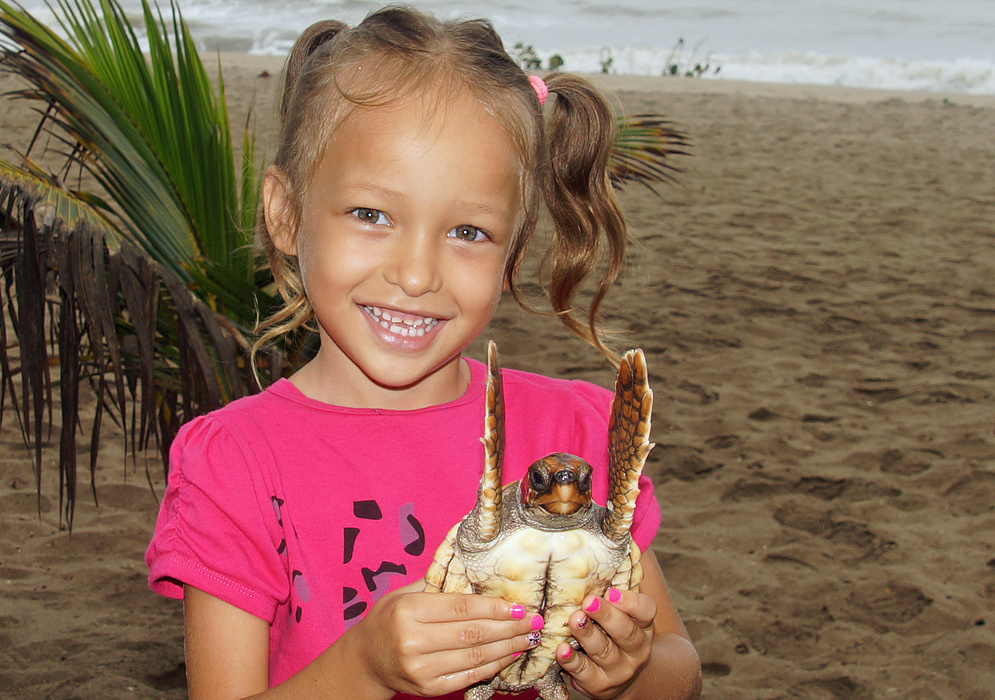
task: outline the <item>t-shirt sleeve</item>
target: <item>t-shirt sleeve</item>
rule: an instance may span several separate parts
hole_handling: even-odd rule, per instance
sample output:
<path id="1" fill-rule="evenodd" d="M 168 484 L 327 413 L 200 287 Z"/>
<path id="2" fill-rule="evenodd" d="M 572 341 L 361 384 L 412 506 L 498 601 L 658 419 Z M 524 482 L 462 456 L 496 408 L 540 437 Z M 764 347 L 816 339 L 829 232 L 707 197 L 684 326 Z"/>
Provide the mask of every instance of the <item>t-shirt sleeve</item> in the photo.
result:
<path id="1" fill-rule="evenodd" d="M 282 536 L 276 514 L 262 483 L 263 476 L 252 458 L 226 428 L 209 415 L 192 421 L 181 429 L 170 450 L 170 473 L 153 537 L 146 553 L 150 586 L 156 592 L 169 597 L 182 598 L 184 584 L 190 585 L 272 623 L 278 603 L 287 599 L 289 588 L 287 572 L 278 550 Z"/>
<path id="2" fill-rule="evenodd" d="M 584 382 L 571 382 L 574 386 L 577 425 L 576 430 L 582 441 L 590 445 L 591 455 L 600 450 L 607 454 L 607 429 L 613 394 L 604 388 Z M 661 523 L 661 509 L 655 496 L 653 483 L 644 471 L 639 480 L 639 490 L 630 533 L 642 553 L 650 547 Z"/>

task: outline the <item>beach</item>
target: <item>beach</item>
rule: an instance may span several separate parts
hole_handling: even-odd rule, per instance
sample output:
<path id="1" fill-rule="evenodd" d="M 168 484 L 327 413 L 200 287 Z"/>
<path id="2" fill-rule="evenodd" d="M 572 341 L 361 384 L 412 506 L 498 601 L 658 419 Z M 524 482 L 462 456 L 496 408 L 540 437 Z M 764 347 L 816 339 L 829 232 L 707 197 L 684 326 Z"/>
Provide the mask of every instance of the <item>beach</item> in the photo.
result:
<path id="1" fill-rule="evenodd" d="M 823 700 L 990 698 L 995 687 L 995 271 L 995 97 L 622 76 L 593 76 L 624 112 L 660 112 L 688 135 L 693 145 L 676 185 L 627 187 L 620 196 L 634 242 L 624 279 L 606 305 L 617 348 L 644 348 L 655 394 L 653 449 L 647 466 L 664 518 L 653 548 L 703 662 L 706 698 L 741 700 L 792 698 Z M 31 464 L 9 406 L 0 438 L 0 698 L 67 700 L 185 698 L 181 605 L 150 593 L 143 558 L 164 483 L 158 453 L 127 457 L 111 426 L 102 442 L 97 476 L 99 505 L 95 507 L 84 472 L 73 533 L 58 530 L 57 429 L 45 454 L 42 499 L 37 501 Z M 548 318 L 523 313 L 506 298 L 492 326 L 470 353 L 480 358 L 485 338 L 497 340 L 505 366 L 608 385 L 614 374 L 600 357 Z M 251 112 L 262 153 L 272 156 L 281 58 L 226 54 L 220 57 L 236 130 Z M 0 142 L 26 147 L 38 119 L 25 103 L 0 100 Z M 89 424 L 84 426 L 79 449 L 88 448 Z M 15 86 L 3 76 L 0 93 Z"/>

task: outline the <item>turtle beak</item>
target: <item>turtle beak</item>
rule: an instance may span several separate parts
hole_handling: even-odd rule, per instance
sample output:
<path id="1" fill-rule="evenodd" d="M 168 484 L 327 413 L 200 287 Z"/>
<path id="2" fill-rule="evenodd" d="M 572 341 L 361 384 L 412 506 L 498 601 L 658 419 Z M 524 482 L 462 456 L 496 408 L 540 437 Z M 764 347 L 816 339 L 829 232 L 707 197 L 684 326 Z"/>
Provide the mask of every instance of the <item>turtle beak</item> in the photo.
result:
<path id="1" fill-rule="evenodd" d="M 538 504 L 548 512 L 558 515 L 572 515 L 590 503 L 590 498 L 579 492 L 575 480 L 566 484 L 554 483 L 550 490 L 544 497 L 540 498 Z"/>

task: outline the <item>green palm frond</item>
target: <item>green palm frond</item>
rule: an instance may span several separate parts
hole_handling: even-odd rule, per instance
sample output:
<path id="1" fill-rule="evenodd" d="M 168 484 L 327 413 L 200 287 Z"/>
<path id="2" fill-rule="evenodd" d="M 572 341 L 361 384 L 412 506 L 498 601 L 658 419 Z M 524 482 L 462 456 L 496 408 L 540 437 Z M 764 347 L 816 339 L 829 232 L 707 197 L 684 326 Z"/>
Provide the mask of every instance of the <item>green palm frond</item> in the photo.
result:
<path id="1" fill-rule="evenodd" d="M 56 16 L 67 41 L 30 15 L 0 0 L 0 31 L 20 48 L 6 57 L 6 69 L 18 73 L 33 85 L 20 96 L 50 103 L 67 138 L 85 147 L 84 162 L 115 204 L 129 239 L 183 279 L 188 277 L 188 269 L 202 259 L 249 274 L 256 262 L 246 247 L 251 241 L 251 227 L 244 224 L 254 216 L 257 201 L 251 132 L 246 132 L 246 167 L 237 169 L 220 71 L 216 92 L 175 5 L 169 25 L 143 1 L 143 12 L 148 45 L 147 55 L 121 7 L 113 0 L 100 0 L 99 9 L 87 0 L 58 0 Z"/>
<path id="2" fill-rule="evenodd" d="M 656 192 L 652 185 L 660 183 L 675 183 L 682 169 L 674 164 L 674 157 L 690 155 L 690 142 L 687 136 L 658 115 L 648 114 L 623 115 L 617 119 L 614 150 L 608 167 L 613 184 L 620 186 L 630 182 L 639 183 Z"/>

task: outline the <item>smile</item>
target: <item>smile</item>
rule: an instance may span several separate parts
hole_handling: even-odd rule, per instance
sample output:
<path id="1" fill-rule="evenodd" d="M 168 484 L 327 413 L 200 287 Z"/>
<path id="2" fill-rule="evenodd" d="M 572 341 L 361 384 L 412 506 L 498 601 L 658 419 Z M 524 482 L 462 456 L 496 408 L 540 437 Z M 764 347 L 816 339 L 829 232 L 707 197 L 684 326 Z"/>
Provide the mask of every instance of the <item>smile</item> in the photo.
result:
<path id="1" fill-rule="evenodd" d="M 439 323 L 439 319 L 435 318 L 403 313 L 398 311 L 392 311 L 373 306 L 364 305 L 362 307 L 371 318 L 383 328 L 394 334 L 404 337 L 422 337 Z"/>

